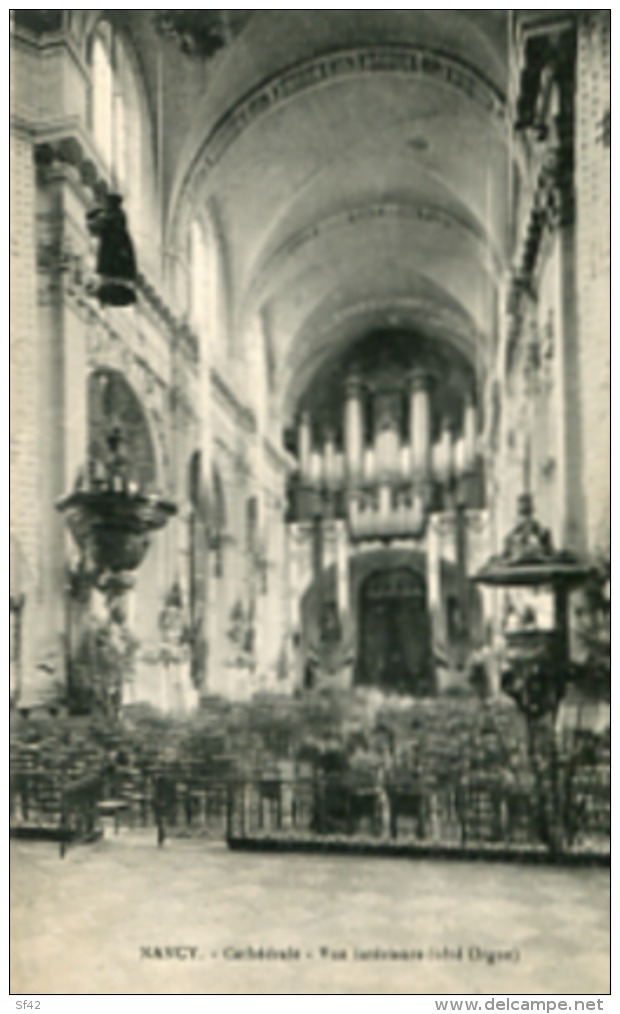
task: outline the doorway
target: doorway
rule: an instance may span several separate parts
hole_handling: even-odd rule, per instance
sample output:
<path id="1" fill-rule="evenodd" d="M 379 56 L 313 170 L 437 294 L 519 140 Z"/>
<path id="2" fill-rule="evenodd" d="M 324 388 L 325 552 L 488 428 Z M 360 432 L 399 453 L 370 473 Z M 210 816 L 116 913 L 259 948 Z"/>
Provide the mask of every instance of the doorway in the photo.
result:
<path id="1" fill-rule="evenodd" d="M 357 681 L 361 685 L 375 686 L 384 691 L 415 695 L 428 695 L 434 692 L 434 679 L 429 616 L 426 603 L 425 579 L 413 569 L 402 567 L 395 569 L 376 571 L 369 575 L 362 585 L 360 599 Z"/>

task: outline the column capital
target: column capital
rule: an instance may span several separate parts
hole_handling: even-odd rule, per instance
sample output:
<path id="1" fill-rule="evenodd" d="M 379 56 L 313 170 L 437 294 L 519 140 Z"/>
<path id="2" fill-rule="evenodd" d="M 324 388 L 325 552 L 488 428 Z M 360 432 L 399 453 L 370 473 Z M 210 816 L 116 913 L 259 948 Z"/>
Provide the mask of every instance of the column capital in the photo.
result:
<path id="1" fill-rule="evenodd" d="M 435 376 L 429 369 L 421 367 L 416 367 L 409 372 L 407 376 L 407 382 L 410 393 L 421 391 L 429 392 L 434 384 Z"/>

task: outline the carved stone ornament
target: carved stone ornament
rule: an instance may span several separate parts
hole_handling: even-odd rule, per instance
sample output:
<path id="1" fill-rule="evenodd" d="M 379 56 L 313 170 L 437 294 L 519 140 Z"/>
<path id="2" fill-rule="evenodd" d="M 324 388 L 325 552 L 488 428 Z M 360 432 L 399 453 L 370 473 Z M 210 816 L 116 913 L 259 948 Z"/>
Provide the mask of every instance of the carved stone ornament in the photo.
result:
<path id="1" fill-rule="evenodd" d="M 578 562 L 575 556 L 566 550 L 555 550 L 550 531 L 542 526 L 535 518 L 531 493 L 522 493 L 518 500 L 518 511 L 519 519 L 516 526 L 505 539 L 502 553 L 491 558 L 478 573 L 475 578 L 478 583 L 506 587 L 573 584 L 581 582 L 588 573 L 587 568 Z"/>

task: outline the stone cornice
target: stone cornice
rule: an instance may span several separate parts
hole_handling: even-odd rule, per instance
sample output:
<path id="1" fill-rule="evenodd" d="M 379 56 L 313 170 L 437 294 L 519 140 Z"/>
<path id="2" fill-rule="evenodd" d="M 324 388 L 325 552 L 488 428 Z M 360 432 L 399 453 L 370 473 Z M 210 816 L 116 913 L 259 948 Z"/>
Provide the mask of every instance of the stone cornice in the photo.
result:
<path id="1" fill-rule="evenodd" d="M 55 49 L 64 48 L 68 53 L 84 79 L 85 83 L 90 83 L 90 73 L 78 46 L 74 38 L 64 28 L 57 31 L 38 34 L 24 27 L 15 25 L 11 30 L 11 43 L 24 46 L 37 51 L 37 55 L 44 58 Z"/>
<path id="2" fill-rule="evenodd" d="M 243 97 L 214 125 L 194 156 L 186 174 L 171 202 L 173 219 L 187 189 L 194 184 L 200 184 L 200 175 L 209 173 L 243 131 L 261 117 L 306 90 L 325 86 L 335 80 L 370 74 L 396 74 L 416 77 L 455 89 L 474 103 L 504 128 L 505 105 L 503 97 L 477 70 L 457 58 L 438 51 L 416 46 L 383 45 L 334 51 L 300 62 L 259 85 Z"/>
<path id="3" fill-rule="evenodd" d="M 34 142 L 35 135 L 35 131 L 31 123 L 28 119 L 17 114 L 11 113 L 10 118 L 10 134 L 19 136 L 27 139 Z"/>
<path id="4" fill-rule="evenodd" d="M 114 189 L 111 175 L 106 169 L 98 153 L 91 137 L 77 116 L 61 118 L 55 122 L 38 123 L 34 121 L 28 126 L 35 145 L 35 159 L 41 173 L 47 170 L 63 167 L 73 171 L 75 177 L 83 189 L 85 199 L 98 200 L 104 195 Z"/>

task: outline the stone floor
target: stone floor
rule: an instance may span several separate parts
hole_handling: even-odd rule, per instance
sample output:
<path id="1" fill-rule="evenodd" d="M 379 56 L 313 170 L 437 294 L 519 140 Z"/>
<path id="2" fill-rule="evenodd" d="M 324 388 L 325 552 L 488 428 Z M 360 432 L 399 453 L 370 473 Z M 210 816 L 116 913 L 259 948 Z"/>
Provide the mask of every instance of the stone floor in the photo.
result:
<path id="1" fill-rule="evenodd" d="M 52 844 L 17 842 L 11 845 L 12 919 L 12 990 L 27 993 L 359 993 L 606 993 L 609 989 L 609 873 L 604 870 L 576 870 L 496 864 L 334 856 L 235 854 L 218 844 L 174 840 L 158 851 L 151 833 L 121 832 L 96 844 L 72 848 L 62 862 Z"/>

